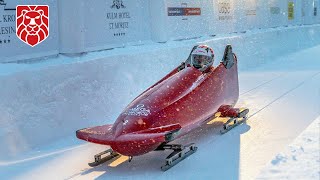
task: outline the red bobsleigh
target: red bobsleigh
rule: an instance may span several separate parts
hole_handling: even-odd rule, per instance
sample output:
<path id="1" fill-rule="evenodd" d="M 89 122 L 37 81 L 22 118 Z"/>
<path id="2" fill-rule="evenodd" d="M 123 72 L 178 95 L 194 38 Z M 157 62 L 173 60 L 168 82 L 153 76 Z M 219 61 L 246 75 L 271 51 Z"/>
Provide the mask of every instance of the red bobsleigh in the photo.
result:
<path id="1" fill-rule="evenodd" d="M 162 170 L 167 170 L 182 160 L 196 151 L 197 147 L 193 144 L 186 145 L 172 144 L 168 143 L 186 134 L 217 116 L 230 118 L 224 124 L 220 133 L 224 133 L 245 121 L 247 117 L 248 109 L 243 109 L 233 108 L 238 100 L 239 94 L 237 59 L 230 45 L 227 45 L 223 59 L 219 65 L 205 73 L 189 65 L 190 59 L 190 55 L 187 61 L 180 66 L 176 68 L 161 80 L 149 88 L 131 102 L 118 117 L 114 124 L 92 127 L 79 130 L 76 132 L 77 138 L 90 142 L 110 146 L 111 149 L 95 155 L 95 161 L 88 164 L 91 166 L 96 166 L 113 158 L 120 154 L 131 157 L 142 155 L 151 151 L 158 150 L 174 150 L 166 159 L 166 164 L 162 166 Z M 102 155 L 108 153 L 108 156 L 101 158 Z"/>

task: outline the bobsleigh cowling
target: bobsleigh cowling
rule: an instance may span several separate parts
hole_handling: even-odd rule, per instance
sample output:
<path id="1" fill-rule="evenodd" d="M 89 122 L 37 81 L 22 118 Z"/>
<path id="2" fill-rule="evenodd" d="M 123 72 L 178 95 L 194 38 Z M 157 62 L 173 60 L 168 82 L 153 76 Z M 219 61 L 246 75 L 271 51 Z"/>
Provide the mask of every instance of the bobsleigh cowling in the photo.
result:
<path id="1" fill-rule="evenodd" d="M 149 88 L 132 101 L 121 113 L 113 125 L 106 125 L 82 129 L 75 132 L 78 138 L 89 142 L 111 146 L 112 150 L 120 154 L 128 156 L 138 156 L 158 149 L 169 142 L 186 134 L 196 128 L 200 126 L 222 109 L 225 115 L 228 116 L 228 112 L 238 112 L 232 110 L 238 99 L 239 93 L 237 58 L 231 51 L 229 54 L 225 54 L 226 58 L 229 57 L 229 62 L 223 61 L 216 67 L 210 69 L 204 73 L 189 65 L 185 65 L 184 68 L 178 67 L 162 79 Z M 186 64 L 189 64 L 187 59 Z M 233 116 L 238 116 L 237 113 Z"/>

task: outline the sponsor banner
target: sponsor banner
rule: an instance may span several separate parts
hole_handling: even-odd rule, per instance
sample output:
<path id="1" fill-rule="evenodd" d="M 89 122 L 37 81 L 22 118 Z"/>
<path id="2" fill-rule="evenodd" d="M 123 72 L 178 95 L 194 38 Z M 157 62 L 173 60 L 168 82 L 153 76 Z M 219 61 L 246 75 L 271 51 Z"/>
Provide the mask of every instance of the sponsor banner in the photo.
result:
<path id="1" fill-rule="evenodd" d="M 244 7 L 245 15 L 248 16 L 256 16 L 257 14 L 257 0 L 243 0 L 244 2 Z M 242 4 L 237 4 L 240 5 Z"/>
<path id="2" fill-rule="evenodd" d="M 19 0 L 0 0 L 0 62 L 9 62 L 29 59 L 38 58 L 45 56 L 57 55 L 59 51 L 58 16 L 57 1 L 31 0 L 17 1 Z M 47 16 L 45 10 L 41 10 L 41 7 L 36 5 L 40 5 L 50 8 L 50 21 L 43 16 Z M 35 5 L 21 10 L 19 14 L 16 9 L 18 5 Z M 30 10 L 35 7 L 37 9 Z M 50 30 L 50 37 L 49 35 Z"/>
<path id="3" fill-rule="evenodd" d="M 168 10 L 168 16 L 184 16 L 184 13 L 183 8 L 181 8 L 169 7 Z"/>
<path id="4" fill-rule="evenodd" d="M 244 8 L 245 14 L 247 16 L 256 16 L 257 14 L 257 0 L 244 0 L 244 6 L 245 4 Z M 238 5 L 240 5 L 239 3 Z"/>
<path id="5" fill-rule="evenodd" d="M 246 16 L 256 16 L 257 15 L 256 10 L 252 10 L 254 9 L 250 10 L 246 10 Z"/>
<path id="6" fill-rule="evenodd" d="M 49 35 L 49 6 L 45 5 L 18 5 L 16 8 L 16 34 L 19 39 L 32 47 L 33 47 L 39 44 L 46 39 Z"/>
<path id="7" fill-rule="evenodd" d="M 13 6 L 7 5 L 7 1 L 1 0 L 0 3 L 0 53 L 0 59 L 4 57 L 4 55 L 5 51 L 1 52 L 7 47 L 11 47 L 11 43 L 15 43 L 16 38 L 15 37 L 16 29 L 15 25 L 16 19 L 16 14 L 15 7 Z M 7 57 L 10 54 L 6 54 Z"/>
<path id="8" fill-rule="evenodd" d="M 256 16 L 257 14 L 257 0 L 244 0 L 245 8 L 245 15 L 248 16 Z"/>
<path id="9" fill-rule="evenodd" d="M 241 30 L 243 31 L 257 27 L 259 22 L 259 13 L 261 16 L 261 13 L 257 8 L 258 3 L 257 0 L 242 0 L 242 2 L 237 2 L 237 7 L 239 6 L 244 6 L 243 8 L 243 12 L 236 13 L 238 14 L 237 17 L 236 15 L 239 26 L 242 26 Z M 239 8 L 235 8 L 237 9 Z M 246 25 L 243 25 L 244 24 Z"/>
<path id="10" fill-rule="evenodd" d="M 192 16 L 196 15 L 197 16 L 201 15 L 201 8 L 185 8 L 184 11 L 185 11 L 185 15 L 188 16 Z"/>
<path id="11" fill-rule="evenodd" d="M 247 18 L 250 17 L 246 15 L 246 12 L 254 13 L 254 11 L 255 7 L 251 6 L 250 2 L 246 2 L 245 0 L 217 0 L 213 1 L 213 21 L 210 28 L 214 35 L 221 34 L 237 32 L 242 32 L 248 29 L 248 22 L 250 21 L 254 21 L 253 18 Z"/>
<path id="12" fill-rule="evenodd" d="M 302 1 L 300 0 L 287 0 L 287 5 L 286 3 L 287 9 L 286 19 L 288 23 L 288 24 L 292 25 L 296 25 L 301 24 L 302 18 L 302 9 L 303 11 L 302 5 Z"/>
<path id="13" fill-rule="evenodd" d="M 165 4 L 164 8 L 165 16 L 166 23 L 158 28 L 165 26 L 165 33 L 168 40 L 181 40 L 191 38 L 195 38 L 206 35 L 210 32 L 209 27 L 210 25 L 208 21 L 210 18 L 212 21 L 212 11 L 213 7 L 212 4 L 212 0 L 204 0 L 200 1 L 190 0 L 164 0 L 164 4 Z"/>
<path id="14" fill-rule="evenodd" d="M 294 18 L 294 2 L 288 2 L 288 20 L 293 20 Z"/>
<path id="15" fill-rule="evenodd" d="M 192 8 L 176 7 L 168 7 L 168 16 L 197 16 L 201 15 L 201 8 Z"/>
<path id="16" fill-rule="evenodd" d="M 241 11 L 244 17 L 244 7 L 242 6 L 237 9 L 238 10 L 235 9 L 236 5 L 240 4 L 240 2 L 235 0 L 215 0 L 217 1 L 213 1 L 213 16 L 214 14 L 213 21 L 214 21 L 211 26 L 215 27 L 214 32 L 214 34 L 228 33 L 235 32 L 241 29 L 243 29 L 243 27 L 245 23 L 241 25 L 242 24 L 238 23 L 240 13 Z"/>
<path id="17" fill-rule="evenodd" d="M 218 20 L 222 21 L 226 21 L 234 19 L 234 10 L 232 6 L 232 1 L 230 0 L 219 0 L 218 3 Z"/>
<path id="18" fill-rule="evenodd" d="M 79 53 L 99 50 L 117 47 L 122 47 L 131 44 L 141 44 L 151 39 L 150 25 L 149 4 L 149 0 L 97 0 L 93 1 L 81 0 L 69 0 L 59 2 L 60 13 L 59 15 L 66 18 L 64 21 L 60 22 L 60 27 L 68 27 L 70 21 L 73 22 L 74 27 L 70 28 L 60 28 L 63 37 L 60 43 L 61 48 L 60 49 L 62 53 Z M 75 8 L 79 11 L 69 11 L 70 8 Z"/>

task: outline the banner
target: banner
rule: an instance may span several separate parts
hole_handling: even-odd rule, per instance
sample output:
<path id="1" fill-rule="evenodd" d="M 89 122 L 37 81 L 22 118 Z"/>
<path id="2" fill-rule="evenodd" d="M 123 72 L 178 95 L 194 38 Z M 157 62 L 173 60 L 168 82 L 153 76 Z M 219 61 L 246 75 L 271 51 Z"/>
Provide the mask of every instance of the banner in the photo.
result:
<path id="1" fill-rule="evenodd" d="M 293 20 L 294 18 L 294 2 L 288 2 L 288 20 Z"/>
<path id="2" fill-rule="evenodd" d="M 257 14 L 257 0 L 245 0 L 244 3 L 245 11 L 245 15 L 248 16 L 256 16 Z"/>
<path id="3" fill-rule="evenodd" d="M 217 4 L 218 10 L 218 20 L 221 21 L 229 21 L 234 19 L 235 18 L 234 16 L 234 12 L 233 1 L 229 0 L 218 0 Z"/>
<path id="4" fill-rule="evenodd" d="M 218 27 L 215 34 L 225 33 L 229 33 L 237 31 L 236 25 L 237 19 L 239 17 L 236 17 L 235 12 L 235 0 L 217 0 L 215 1 L 214 2 L 214 10 L 213 8 L 214 16 L 214 20 L 217 27 L 218 25 Z"/>
<path id="5" fill-rule="evenodd" d="M 179 7 L 168 7 L 168 16 L 197 16 L 201 15 L 201 8 L 195 8 Z"/>
<path id="6" fill-rule="evenodd" d="M 59 16 L 67 18 L 65 20 L 60 22 L 60 31 L 63 37 L 60 43 L 61 48 L 60 49 L 62 53 L 79 53 L 91 51 L 100 50 L 117 47 L 122 47 L 129 44 L 141 44 L 146 41 L 151 39 L 150 29 L 149 4 L 148 0 L 96 0 L 92 1 L 82 0 L 59 1 Z M 73 23 L 74 27 L 66 28 L 70 26 L 69 22 Z"/>
<path id="7" fill-rule="evenodd" d="M 165 11 L 167 22 L 167 26 L 166 31 L 168 39 L 175 40 L 193 38 L 203 36 L 209 34 L 209 25 L 207 21 L 209 16 L 208 12 L 210 12 L 210 5 L 208 0 L 201 1 L 187 0 L 165 0 L 166 7 Z"/>

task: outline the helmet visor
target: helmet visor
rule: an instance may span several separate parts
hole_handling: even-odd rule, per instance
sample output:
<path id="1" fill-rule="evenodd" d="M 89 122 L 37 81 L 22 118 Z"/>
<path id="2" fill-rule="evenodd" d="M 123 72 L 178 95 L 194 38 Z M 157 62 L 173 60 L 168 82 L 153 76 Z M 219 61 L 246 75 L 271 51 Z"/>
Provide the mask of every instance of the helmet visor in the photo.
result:
<path id="1" fill-rule="evenodd" d="M 194 54 L 193 56 L 192 54 L 191 61 L 192 59 L 192 64 L 196 67 L 203 67 L 211 62 L 211 57 L 207 56 Z"/>

